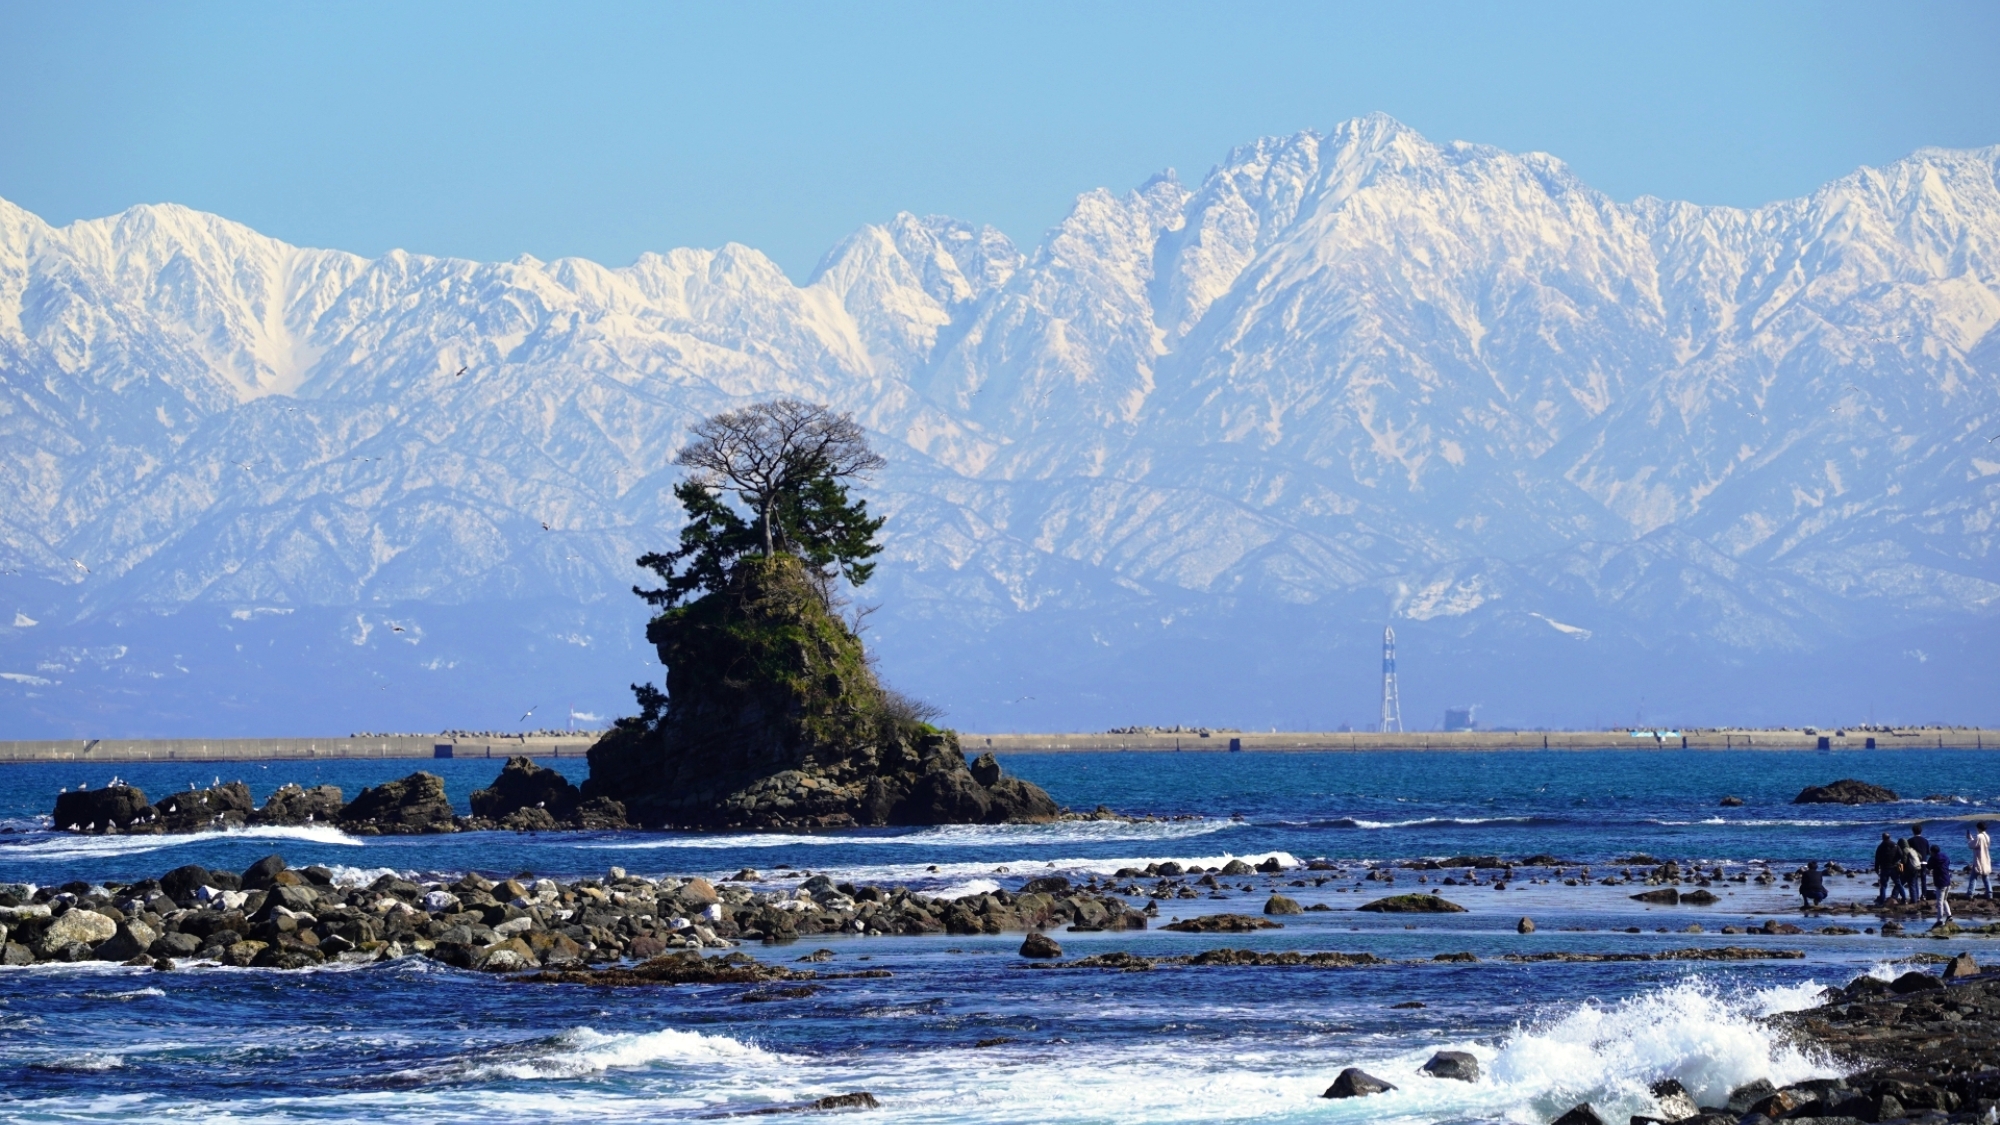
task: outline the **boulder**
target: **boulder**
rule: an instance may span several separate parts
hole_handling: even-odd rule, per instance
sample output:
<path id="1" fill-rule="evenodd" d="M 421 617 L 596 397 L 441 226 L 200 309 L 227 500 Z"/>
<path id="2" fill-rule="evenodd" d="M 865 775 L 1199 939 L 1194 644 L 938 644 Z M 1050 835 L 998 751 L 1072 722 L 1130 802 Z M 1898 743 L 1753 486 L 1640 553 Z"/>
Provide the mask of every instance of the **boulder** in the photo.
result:
<path id="1" fill-rule="evenodd" d="M 1517 933 L 1525 935 L 1536 932 L 1536 925 L 1532 919 L 1524 916 L 1516 924 Z"/>
<path id="2" fill-rule="evenodd" d="M 35 954 L 28 946 L 15 942 L 0 943 L 0 965 L 9 966 L 18 966 L 32 964 L 35 960 Z"/>
<path id="3" fill-rule="evenodd" d="M 1330 1099 L 1339 1099 L 1368 1096 L 1398 1089 L 1394 1085 L 1366 1073 L 1358 1068 L 1349 1067 L 1343 1070 L 1321 1096 Z"/>
<path id="4" fill-rule="evenodd" d="M 498 821 L 519 810 L 542 809 L 556 821 L 569 821 L 575 816 L 583 800 L 581 791 L 558 771 L 540 766 L 525 755 L 507 758 L 502 770 L 491 786 L 473 792 L 470 797 L 471 811 L 476 816 Z"/>
<path id="5" fill-rule="evenodd" d="M 1586 1102 L 1578 1104 L 1554 1119 L 1551 1125 L 1605 1125 L 1603 1120 L 1590 1103 Z"/>
<path id="6" fill-rule="evenodd" d="M 161 892 L 183 906 L 193 905 L 197 890 L 204 885 L 214 886 L 212 874 L 199 864 L 186 864 L 168 872 L 159 879 Z"/>
<path id="7" fill-rule="evenodd" d="M 1705 889 L 1698 888 L 1681 894 L 1679 898 L 1680 904 L 1701 906 L 1712 905 L 1719 900 L 1717 896 Z"/>
<path id="8" fill-rule="evenodd" d="M 1674 1122 L 1697 1116 L 1701 1112 L 1692 1096 L 1677 1079 L 1669 1078 L 1653 1083 L 1650 1088 L 1650 1092 L 1656 1103 L 1656 1120 Z"/>
<path id="9" fill-rule="evenodd" d="M 1263 913 L 1267 915 L 1284 915 L 1301 914 L 1305 911 L 1298 902 L 1286 896 L 1278 894 L 1273 894 L 1269 898 L 1263 908 Z"/>
<path id="10" fill-rule="evenodd" d="M 152 816 L 155 812 L 141 789 L 127 785 L 117 785 L 101 789 L 64 792 L 58 796 L 52 815 L 54 827 L 60 831 L 102 831 L 109 828 L 125 829 Z"/>
<path id="11" fill-rule="evenodd" d="M 1856 779 L 1840 779 L 1824 786 L 1808 786 L 1794 799 L 1793 804 L 1840 804 L 1851 805 L 1889 803 L 1899 800 L 1898 795 L 1892 790 Z"/>
<path id="12" fill-rule="evenodd" d="M 1221 869 L 1220 873 L 1227 876 L 1241 876 L 1251 874 L 1255 869 L 1241 859 L 1230 859 Z"/>
<path id="13" fill-rule="evenodd" d="M 117 931 L 118 923 L 106 916 L 85 908 L 73 908 L 50 922 L 43 930 L 37 943 L 42 956 L 49 956 L 72 945 L 94 946 L 113 937 Z"/>
<path id="14" fill-rule="evenodd" d="M 411 834 L 453 831 L 453 812 L 441 778 L 426 772 L 417 772 L 407 777 L 362 790 L 341 812 L 341 822 L 349 828 L 383 834 Z"/>
<path id="15" fill-rule="evenodd" d="M 1275 856 L 1271 856 L 1255 865 L 1255 870 L 1261 873 L 1272 874 L 1280 873 L 1285 869 L 1283 863 Z"/>
<path id="16" fill-rule="evenodd" d="M 1776 1087 L 1767 1079 L 1759 1079 L 1736 1088 L 1731 1091 L 1725 1103 L 1725 1107 L 1729 1112 L 1740 1116 L 1749 1113 L 1752 1107 L 1777 1092 Z"/>
<path id="17" fill-rule="evenodd" d="M 1355 908 L 1364 912 L 1393 913 L 1456 913 L 1467 912 L 1465 908 L 1433 894 L 1414 893 L 1398 895 L 1372 901 Z"/>
<path id="18" fill-rule="evenodd" d="M 341 788 L 333 785 L 322 785 L 307 789 L 295 783 L 287 783 L 274 792 L 251 818 L 252 824 L 282 826 L 299 826 L 311 823 L 333 824 L 339 819 L 346 803 Z"/>
<path id="19" fill-rule="evenodd" d="M 1977 976 L 1982 972 L 1970 953 L 1960 953 L 1947 964 L 1942 972 L 1942 979 L 1953 980 Z"/>
<path id="20" fill-rule="evenodd" d="M 989 751 L 976 758 L 968 768 L 971 775 L 978 784 L 989 788 L 999 781 L 1002 775 L 1002 770 L 994 755 Z"/>
<path id="21" fill-rule="evenodd" d="M 1682 899 L 1680 893 L 1675 887 L 1664 887 L 1629 896 L 1633 900 L 1651 904 L 1668 905 L 1678 905 Z"/>
<path id="22" fill-rule="evenodd" d="M 1022 957 L 1040 959 L 1060 958 L 1064 953 L 1059 943 L 1039 931 L 1027 935 L 1018 952 Z"/>
<path id="23" fill-rule="evenodd" d="M 1467 1051 L 1437 1051 L 1421 1068 L 1423 1072 L 1433 1077 L 1470 1082 L 1477 1082 L 1480 1076 L 1480 1069 L 1477 1059 Z"/>
<path id="24" fill-rule="evenodd" d="M 1727 795 L 1721 799 L 1719 803 L 1721 807 L 1741 807 L 1745 804 L 1742 798 L 1732 795 Z"/>
<path id="25" fill-rule="evenodd" d="M 95 948 L 95 959 L 121 962 L 148 955 L 151 946 L 160 936 L 153 928 L 140 921 L 129 921 L 117 924 L 114 934 Z"/>
<path id="26" fill-rule="evenodd" d="M 1890 990 L 1896 994 L 1903 995 L 1940 989 L 1944 987 L 1940 978 L 1927 973 L 1913 970 L 1902 974 L 1889 984 Z"/>
<path id="27" fill-rule="evenodd" d="M 155 806 L 160 827 L 167 832 L 184 833 L 245 827 L 254 811 L 248 786 L 240 780 L 203 789 L 177 792 L 161 797 Z"/>
<path id="28" fill-rule="evenodd" d="M 1170 922 L 1162 928 L 1170 931 L 1207 933 L 1226 932 L 1248 932 L 1262 929 L 1283 928 L 1283 924 L 1252 916 L 1230 913 L 1208 915 L 1186 920 Z"/>
<path id="29" fill-rule="evenodd" d="M 242 873 L 240 887 L 245 890 L 263 890 L 271 887 L 276 876 L 287 870 L 286 862 L 281 855 L 272 854 L 262 858 L 254 863 Z"/>

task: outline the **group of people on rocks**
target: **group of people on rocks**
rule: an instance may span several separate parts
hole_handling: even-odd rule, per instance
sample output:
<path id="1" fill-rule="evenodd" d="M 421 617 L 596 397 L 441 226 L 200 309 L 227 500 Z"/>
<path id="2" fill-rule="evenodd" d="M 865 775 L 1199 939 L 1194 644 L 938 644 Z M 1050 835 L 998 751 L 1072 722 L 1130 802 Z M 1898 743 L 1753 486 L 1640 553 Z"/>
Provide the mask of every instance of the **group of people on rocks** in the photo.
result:
<path id="1" fill-rule="evenodd" d="M 1909 837 L 1899 840 L 1890 832 L 1884 831 L 1874 853 L 1874 867 L 1878 881 L 1876 906 L 1897 902 L 1917 903 L 1929 899 L 1934 903 L 1936 921 L 1942 923 L 1953 918 L 1949 895 L 1954 873 L 1952 863 L 1940 844 L 1925 837 L 1922 823 L 1913 825 Z M 1967 879 L 1966 894 L 1969 898 L 1977 885 L 1988 899 L 1992 900 L 1990 841 L 1986 821 L 1976 822 L 1965 835 L 1970 859 L 1961 869 Z M 1801 879 L 1801 892 L 1810 907 L 1826 897 L 1823 880 L 1812 880 L 1810 872 Z M 1817 882 L 1816 897 L 1811 882 Z"/>

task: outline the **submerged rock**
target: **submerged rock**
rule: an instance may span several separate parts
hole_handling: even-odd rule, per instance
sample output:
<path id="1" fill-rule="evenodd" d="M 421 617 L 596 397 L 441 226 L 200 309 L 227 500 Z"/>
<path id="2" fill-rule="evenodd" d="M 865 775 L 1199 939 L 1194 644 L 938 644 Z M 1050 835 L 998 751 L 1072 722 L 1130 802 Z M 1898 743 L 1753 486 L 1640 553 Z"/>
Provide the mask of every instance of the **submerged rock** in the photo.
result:
<path id="1" fill-rule="evenodd" d="M 1372 901 L 1355 908 L 1360 911 L 1387 913 L 1456 913 L 1467 912 L 1466 908 L 1436 895 L 1415 893 L 1398 895 Z"/>
<path id="2" fill-rule="evenodd" d="M 1358 1068 L 1350 1067 L 1343 1070 L 1321 1096 L 1330 1099 L 1340 1099 L 1367 1096 L 1397 1089 L 1394 1085 L 1366 1073 Z"/>
<path id="3" fill-rule="evenodd" d="M 1806 787 L 1794 800 L 1793 804 L 1829 804 L 1834 803 L 1850 805 L 1888 803 L 1900 800 L 1895 791 L 1856 779 L 1840 779 L 1827 785 Z"/>

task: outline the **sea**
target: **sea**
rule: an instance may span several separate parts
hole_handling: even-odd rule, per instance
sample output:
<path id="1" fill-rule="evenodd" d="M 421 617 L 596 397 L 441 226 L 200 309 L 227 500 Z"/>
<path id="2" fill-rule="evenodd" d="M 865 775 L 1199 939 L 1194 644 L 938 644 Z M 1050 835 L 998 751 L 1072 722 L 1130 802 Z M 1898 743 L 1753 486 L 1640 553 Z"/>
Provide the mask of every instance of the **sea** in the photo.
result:
<path id="1" fill-rule="evenodd" d="M 490 760 L 0 765 L 0 882 L 134 881 L 191 862 L 239 871 L 269 853 L 365 882 L 390 871 L 413 877 L 635 874 L 728 877 L 750 867 L 776 888 L 816 875 L 951 896 L 1014 887 L 1043 874 L 1083 877 L 1161 862 L 1336 861 L 1346 874 L 1315 885 L 1304 871 L 1229 880 L 1226 898 L 1161 901 L 1160 920 L 1227 911 L 1258 913 L 1272 891 L 1333 909 L 1281 917 L 1283 928 L 1244 934 L 1053 932 L 1067 953 L 1188 954 L 1219 947 L 1371 953 L 1393 964 L 1360 968 L 1169 966 L 1142 972 L 1031 969 L 1018 952 L 1023 936 L 820 937 L 744 950 L 781 963 L 831 949 L 826 969 L 885 969 L 889 977 L 834 980 L 812 997 L 749 1004 L 745 985 L 621 988 L 524 983 L 417 959 L 293 972 L 186 965 L 169 973 L 104 964 L 0 968 L 0 1118 L 8 1121 L 543 1122 L 707 1120 L 785 1112 L 824 1096 L 867 1091 L 881 1104 L 851 1113 L 886 1122 L 1544 1122 L 1586 1100 L 1609 1122 L 1650 1109 L 1649 1084 L 1674 1076 L 1707 1105 L 1758 1077 L 1784 1082 L 1840 1073 L 1842 1065 L 1771 1031 L 1762 1017 L 1814 1004 L 1823 989 L 1865 974 L 1889 977 L 1942 952 L 2000 958 L 1992 938 L 1813 933 L 1825 925 L 1875 926 L 1874 917 L 1804 919 L 1784 882 L 1717 882 L 1715 906 L 1650 906 L 1630 898 L 1644 885 L 1559 880 L 1439 886 L 1447 872 L 1399 869 L 1392 888 L 1358 875 L 1426 857 L 1549 855 L 1602 879 L 1641 856 L 1753 875 L 1825 860 L 1865 872 L 1880 832 L 1924 821 L 1956 862 L 1965 859 L 1961 820 L 2000 814 L 2000 755 L 1977 751 L 1705 752 L 1606 750 L 1601 752 L 1397 753 L 1083 753 L 1006 755 L 1003 765 L 1076 809 L 1110 808 L 1159 820 L 799 833 L 492 833 L 361 839 L 324 826 L 171 837 L 80 837 L 51 832 L 46 816 L 59 789 L 123 778 L 153 796 L 240 777 L 260 801 L 281 783 L 338 784 L 349 794 L 421 767 L 440 774 L 460 806 L 500 768 Z M 1803 951 L 1801 960 L 1520 962 L 1508 954 L 1662 951 L 1727 945 Z M 1848 776 L 1889 786 L 1905 800 L 1855 808 L 1791 804 L 1801 788 Z M 1371 898 L 1438 889 L 1466 912 L 1415 916 L 1356 912 Z M 1474 1054 L 1483 1074 L 1473 1083 L 1427 1077 L 1418 1068 L 1439 1049 Z M 1367 1099 L 1326 1100 L 1321 1093 L 1349 1065 L 1398 1087 Z M 1873 899 L 1873 878 L 1836 876 L 1835 902 Z M 1801 935 L 1721 934 L 1776 919 L 1805 925 Z M 580 782 L 582 760 L 544 760 Z"/>

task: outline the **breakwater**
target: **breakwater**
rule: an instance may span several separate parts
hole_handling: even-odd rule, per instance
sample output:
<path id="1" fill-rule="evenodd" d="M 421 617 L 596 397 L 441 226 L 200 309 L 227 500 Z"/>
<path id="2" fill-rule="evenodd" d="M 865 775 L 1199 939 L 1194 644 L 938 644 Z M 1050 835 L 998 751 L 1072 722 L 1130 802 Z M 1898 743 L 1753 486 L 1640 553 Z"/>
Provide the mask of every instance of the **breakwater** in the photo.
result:
<path id="1" fill-rule="evenodd" d="M 1747 750 L 2000 749 L 2000 730 L 1976 727 L 1911 727 L 1863 729 L 1769 729 L 1729 728 L 1628 731 L 1293 732 L 1202 731 L 1119 733 L 961 733 L 962 746 L 968 754 L 1132 751 L 1243 752 L 1611 750 L 1681 749 L 1698 750 Z M 0 741 L 0 762 L 125 762 L 468 758 L 504 759 L 510 756 L 545 758 L 583 757 L 597 736 L 593 731 L 573 735 L 509 737 L 398 736 L 353 738 L 136 739 Z"/>
<path id="2" fill-rule="evenodd" d="M 597 733 L 584 731 L 574 736 L 484 737 L 458 740 L 437 736 L 341 738 L 137 739 L 0 741 L 0 762 L 205 762 L 346 759 L 506 758 L 512 756 L 565 758 L 585 756 Z"/>

